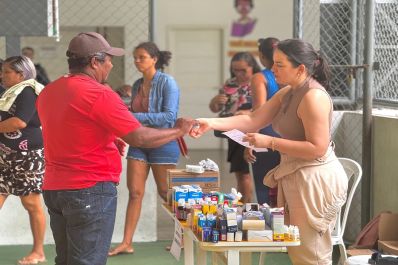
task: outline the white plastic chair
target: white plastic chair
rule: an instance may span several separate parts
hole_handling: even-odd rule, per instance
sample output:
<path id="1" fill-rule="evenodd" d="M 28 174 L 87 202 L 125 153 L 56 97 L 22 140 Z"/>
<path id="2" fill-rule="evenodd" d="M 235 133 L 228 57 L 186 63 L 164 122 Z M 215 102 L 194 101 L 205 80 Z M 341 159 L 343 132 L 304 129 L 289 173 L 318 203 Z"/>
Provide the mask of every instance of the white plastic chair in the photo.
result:
<path id="1" fill-rule="evenodd" d="M 343 167 L 347 175 L 349 184 L 347 194 L 347 199 L 344 208 L 343 213 L 341 212 L 338 213 L 335 226 L 332 232 L 332 245 L 339 245 L 340 257 L 339 264 L 344 265 L 347 259 L 346 248 L 343 239 L 347 219 L 349 211 L 353 196 L 360 181 L 362 176 L 362 169 L 360 165 L 355 161 L 351 159 L 345 158 L 338 158 Z M 260 253 L 259 265 L 264 264 L 265 253 Z"/>
<path id="2" fill-rule="evenodd" d="M 346 247 L 344 243 L 343 238 L 344 233 L 349 212 L 351 203 L 355 192 L 361 179 L 362 175 L 362 169 L 360 165 L 355 161 L 351 159 L 345 158 L 338 158 L 343 167 L 347 175 L 349 184 L 347 194 L 347 199 L 343 209 L 342 207 L 342 212 L 339 212 L 337 217 L 335 226 L 332 232 L 332 244 L 339 246 L 340 257 L 339 264 L 344 265 L 347 259 Z"/>

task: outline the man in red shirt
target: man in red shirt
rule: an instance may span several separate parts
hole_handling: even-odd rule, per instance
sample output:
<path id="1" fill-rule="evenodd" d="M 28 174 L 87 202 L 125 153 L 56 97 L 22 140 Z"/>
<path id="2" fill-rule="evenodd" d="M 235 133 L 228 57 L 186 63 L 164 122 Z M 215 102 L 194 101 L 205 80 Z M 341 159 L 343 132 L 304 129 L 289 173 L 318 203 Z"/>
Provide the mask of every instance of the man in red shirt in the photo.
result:
<path id="1" fill-rule="evenodd" d="M 186 119 L 178 119 L 174 128 L 166 129 L 155 129 L 142 126 L 129 111 L 118 95 L 108 87 L 103 84 L 112 68 L 112 56 L 123 56 L 124 49 L 111 47 L 101 34 L 93 32 L 87 32 L 79 34 L 70 41 L 67 54 L 70 73 L 47 85 L 37 99 L 37 107 L 42 126 L 46 166 L 43 188 L 43 194 L 50 216 L 50 222 L 56 246 L 55 264 L 60 265 L 97 265 L 106 264 L 107 254 L 110 246 L 115 220 L 117 196 L 116 186 L 121 172 L 121 159 L 115 141 L 118 136 L 131 146 L 148 147 L 157 147 L 188 133 L 194 121 Z"/>

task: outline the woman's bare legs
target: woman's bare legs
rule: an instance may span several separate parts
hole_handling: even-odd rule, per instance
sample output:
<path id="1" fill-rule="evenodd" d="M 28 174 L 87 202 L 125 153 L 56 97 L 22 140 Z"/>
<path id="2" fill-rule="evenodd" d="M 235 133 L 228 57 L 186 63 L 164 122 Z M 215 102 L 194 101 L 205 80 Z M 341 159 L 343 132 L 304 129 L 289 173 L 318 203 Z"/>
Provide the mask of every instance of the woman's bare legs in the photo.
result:
<path id="1" fill-rule="evenodd" d="M 28 211 L 31 229 L 33 237 L 33 246 L 32 250 L 29 254 L 19 261 L 19 264 L 29 264 L 34 263 L 37 261 L 45 261 L 45 256 L 43 246 L 44 240 L 45 228 L 46 224 L 44 210 L 42 206 L 41 199 L 41 195 L 36 193 L 32 193 L 25 196 L 20 196 L 21 201 L 24 208 Z"/>
<path id="2" fill-rule="evenodd" d="M 137 160 L 131 159 L 127 159 L 127 185 L 129 192 L 129 197 L 126 214 L 125 221 L 124 234 L 122 242 L 114 248 L 109 251 L 108 255 L 112 256 L 124 253 L 133 253 L 134 251 L 132 244 L 133 236 L 141 213 L 142 201 L 144 196 L 145 186 L 146 181 L 148 177 L 149 170 L 149 166 L 147 163 Z"/>
<path id="3" fill-rule="evenodd" d="M 242 202 L 245 203 L 253 202 L 252 198 L 253 192 L 253 180 L 250 174 L 248 173 L 239 172 L 235 172 L 236 177 L 237 181 L 237 189 L 242 195 Z"/>
<path id="4" fill-rule="evenodd" d="M 169 164 L 165 165 L 161 165 L 160 164 L 156 165 L 152 165 L 152 169 L 157 187 L 157 190 L 159 195 L 163 200 L 165 203 L 167 200 L 168 185 L 167 182 L 167 170 L 170 169 L 175 169 L 176 165 Z M 170 246 L 166 246 L 166 250 L 169 251 L 171 247 Z"/>
<path id="5" fill-rule="evenodd" d="M 156 184 L 157 186 L 157 190 L 160 197 L 166 202 L 167 200 L 168 185 L 167 182 L 167 170 L 170 169 L 175 169 L 177 165 L 169 164 L 153 164 L 151 166 Z"/>
<path id="6" fill-rule="evenodd" d="M 140 216 L 145 189 L 145 184 L 148 177 L 150 167 L 146 163 L 136 160 L 128 159 L 127 176 L 127 184 L 129 191 L 129 198 L 126 215 L 124 234 L 122 242 L 108 253 L 109 256 L 113 256 L 122 253 L 132 253 L 134 250 L 132 244 L 134 233 Z M 173 169 L 177 167 L 174 165 L 167 165 L 153 164 L 151 166 L 157 187 L 159 196 L 165 201 L 167 200 L 167 194 L 168 190 L 167 181 L 167 169 Z"/>

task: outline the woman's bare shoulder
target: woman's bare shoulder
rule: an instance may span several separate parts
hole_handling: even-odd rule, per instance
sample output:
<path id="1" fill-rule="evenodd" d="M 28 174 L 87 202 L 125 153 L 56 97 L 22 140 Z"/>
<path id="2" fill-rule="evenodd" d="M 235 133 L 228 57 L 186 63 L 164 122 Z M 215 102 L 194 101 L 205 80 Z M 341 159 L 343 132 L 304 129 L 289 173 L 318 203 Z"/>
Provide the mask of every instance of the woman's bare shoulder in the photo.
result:
<path id="1" fill-rule="evenodd" d="M 259 81 L 264 82 L 264 81 L 266 82 L 264 75 L 261 72 L 257 72 L 259 73 L 256 73 L 252 76 L 251 81 L 252 82 L 261 82 Z"/>
<path id="2" fill-rule="evenodd" d="M 330 109 L 332 104 L 332 101 L 328 93 L 322 86 L 317 86 L 319 87 L 314 87 L 307 92 L 304 96 L 299 106 L 299 110 L 303 108 L 304 111 L 313 110 L 329 112 Z"/>
<path id="3" fill-rule="evenodd" d="M 289 85 L 285 85 L 287 86 L 282 86 L 277 93 L 278 94 L 273 95 L 276 96 L 278 96 L 282 102 L 282 99 L 286 96 L 284 95 L 288 94 L 291 89 L 291 86 Z"/>

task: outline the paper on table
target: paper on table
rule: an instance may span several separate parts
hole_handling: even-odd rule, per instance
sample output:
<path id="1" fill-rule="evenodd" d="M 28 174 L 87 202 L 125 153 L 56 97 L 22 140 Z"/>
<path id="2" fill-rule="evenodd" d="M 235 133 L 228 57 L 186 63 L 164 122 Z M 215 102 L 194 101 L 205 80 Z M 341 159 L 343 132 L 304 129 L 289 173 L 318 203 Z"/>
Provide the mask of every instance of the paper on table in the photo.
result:
<path id="1" fill-rule="evenodd" d="M 177 219 L 175 222 L 175 227 L 174 238 L 173 242 L 171 246 L 170 253 L 175 257 L 178 262 L 179 260 L 181 255 L 181 251 L 183 244 L 183 229 L 179 221 Z"/>
<path id="2" fill-rule="evenodd" d="M 225 135 L 236 142 L 244 146 L 252 149 L 257 152 L 266 152 L 269 150 L 266 148 L 258 148 L 251 146 L 250 146 L 248 142 L 243 142 L 242 140 L 245 135 L 244 133 L 236 129 L 235 129 L 222 133 Z"/>

